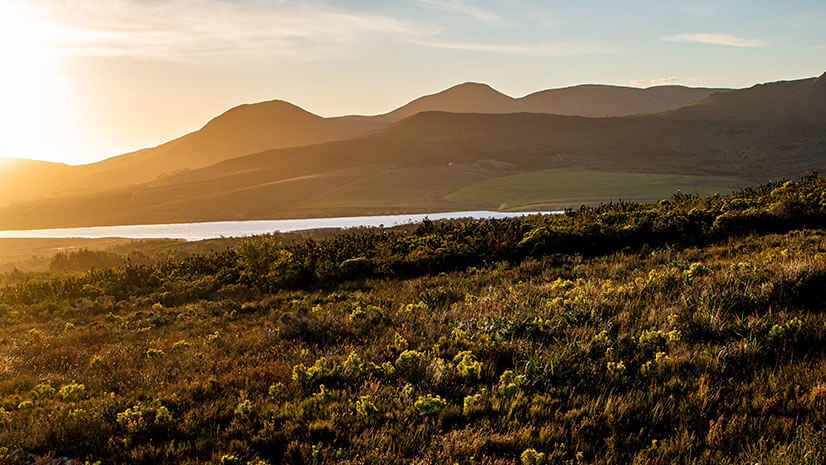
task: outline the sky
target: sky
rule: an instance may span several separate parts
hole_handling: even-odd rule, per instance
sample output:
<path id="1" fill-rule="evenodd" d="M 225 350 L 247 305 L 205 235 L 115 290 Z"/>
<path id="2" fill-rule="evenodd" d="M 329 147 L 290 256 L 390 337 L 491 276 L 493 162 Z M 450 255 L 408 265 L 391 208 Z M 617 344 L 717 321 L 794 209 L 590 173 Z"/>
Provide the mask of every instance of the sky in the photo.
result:
<path id="1" fill-rule="evenodd" d="M 210 119 L 238 104 L 283 99 L 322 116 L 383 113 L 421 96 L 467 81 L 484 82 L 514 98 L 544 89 L 587 83 L 598 83 L 644 87 L 666 84 L 712 87 L 747 87 L 762 82 L 815 77 L 826 71 L 826 3 L 821 0 L 625 0 L 525 0 L 0 0 L 0 54 L 4 63 L 0 75 L 0 156 L 29 158 L 80 164 L 159 144 L 201 127 Z"/>

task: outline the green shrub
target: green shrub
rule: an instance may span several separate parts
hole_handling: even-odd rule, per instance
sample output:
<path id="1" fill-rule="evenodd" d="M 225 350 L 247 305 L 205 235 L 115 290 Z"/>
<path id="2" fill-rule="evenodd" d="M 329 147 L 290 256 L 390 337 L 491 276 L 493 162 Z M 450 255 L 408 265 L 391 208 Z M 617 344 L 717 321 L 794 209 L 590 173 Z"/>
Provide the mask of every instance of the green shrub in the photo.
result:
<path id="1" fill-rule="evenodd" d="M 545 459 L 545 454 L 541 452 L 536 451 L 535 449 L 530 448 L 523 451 L 520 455 L 520 460 L 523 465 L 538 465 L 544 463 Z"/>
<path id="2" fill-rule="evenodd" d="M 447 401 L 437 395 L 428 394 L 418 397 L 414 404 L 414 407 L 420 416 L 435 416 L 442 412 L 448 406 Z"/>
<path id="3" fill-rule="evenodd" d="M 75 401 L 79 400 L 84 396 L 86 389 L 85 385 L 78 383 L 70 383 L 65 385 L 61 386 L 58 392 L 61 398 L 68 401 Z"/>

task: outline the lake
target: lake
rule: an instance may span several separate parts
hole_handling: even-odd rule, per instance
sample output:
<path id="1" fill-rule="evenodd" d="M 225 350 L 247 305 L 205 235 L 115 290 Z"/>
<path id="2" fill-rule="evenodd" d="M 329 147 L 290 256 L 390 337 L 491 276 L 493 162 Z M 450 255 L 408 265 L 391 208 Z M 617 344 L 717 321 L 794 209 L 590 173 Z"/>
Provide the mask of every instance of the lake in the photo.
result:
<path id="1" fill-rule="evenodd" d="M 270 233 L 332 228 L 375 227 L 381 226 L 388 227 L 420 222 L 427 217 L 431 220 L 468 218 L 478 219 L 514 217 L 537 214 L 557 214 L 562 212 L 556 211 L 513 212 L 478 211 L 463 211 L 439 213 L 346 217 L 270 220 L 224 221 L 189 223 L 109 226 L 0 231 L 0 238 L 108 238 L 112 237 L 142 239 L 182 239 L 191 241 L 227 237 L 243 237 Z"/>

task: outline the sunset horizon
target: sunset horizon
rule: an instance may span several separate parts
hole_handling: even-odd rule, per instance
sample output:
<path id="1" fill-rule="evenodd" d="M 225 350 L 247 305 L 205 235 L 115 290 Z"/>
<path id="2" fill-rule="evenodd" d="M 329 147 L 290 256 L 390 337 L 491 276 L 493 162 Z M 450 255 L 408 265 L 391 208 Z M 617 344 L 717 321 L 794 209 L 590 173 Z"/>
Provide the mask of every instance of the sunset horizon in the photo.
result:
<path id="1" fill-rule="evenodd" d="M 582 82 L 558 87 L 546 87 L 529 90 L 522 94 L 512 95 L 482 80 L 474 80 L 455 83 L 442 88 L 426 90 L 420 94 L 407 97 L 401 101 L 392 104 L 381 110 L 369 113 L 355 111 L 330 114 L 325 114 L 304 106 L 299 102 L 277 96 L 272 98 L 238 102 L 228 107 L 217 110 L 199 122 L 194 122 L 180 133 L 155 140 L 142 143 L 126 148 L 108 151 L 98 157 L 86 159 L 82 158 L 67 160 L 57 158 L 30 156 L 0 155 L 0 159 L 17 159 L 61 163 L 73 166 L 96 163 L 109 158 L 154 147 L 179 138 L 203 128 L 210 121 L 235 108 L 245 106 L 273 102 L 283 102 L 288 103 L 308 112 L 323 118 L 358 117 L 372 117 L 379 116 L 400 108 L 420 98 L 441 93 L 460 86 L 470 84 L 476 84 L 483 85 L 503 94 L 517 99 L 526 97 L 537 92 L 552 90 L 560 90 L 585 86 L 597 86 L 631 88 L 643 90 L 658 87 L 678 86 L 692 88 L 725 89 L 736 89 L 713 85 L 703 86 L 674 81 L 672 77 L 647 81 L 635 81 L 623 83 Z M 815 76 L 789 77 L 782 80 L 794 80 L 810 78 Z M 762 83 L 756 82 L 746 87 Z"/>
<path id="2" fill-rule="evenodd" d="M 757 83 L 820 76 L 826 62 L 826 9 L 816 2 L 798 2 L 788 8 L 764 1 L 761 5 L 694 1 L 588 5 L 562 2 L 548 9 L 542 2 L 516 2 L 444 0 L 410 0 L 391 4 L 342 1 L 291 2 L 207 0 L 89 2 L 49 0 L 9 0 L 0 7 L 0 42 L 9 70 L 0 81 L 0 95 L 7 103 L 0 111 L 0 120 L 10 136 L 0 143 L 0 156 L 49 160 L 73 164 L 88 163 L 135 150 L 152 147 L 200 128 L 206 121 L 237 105 L 278 99 L 288 101 L 322 117 L 385 113 L 415 98 L 465 82 L 483 82 L 508 95 L 521 96 L 535 91 L 585 84 L 600 84 L 642 87 L 664 84 L 719 88 L 745 88 Z M 747 16 L 736 13 L 745 9 L 753 13 Z"/>

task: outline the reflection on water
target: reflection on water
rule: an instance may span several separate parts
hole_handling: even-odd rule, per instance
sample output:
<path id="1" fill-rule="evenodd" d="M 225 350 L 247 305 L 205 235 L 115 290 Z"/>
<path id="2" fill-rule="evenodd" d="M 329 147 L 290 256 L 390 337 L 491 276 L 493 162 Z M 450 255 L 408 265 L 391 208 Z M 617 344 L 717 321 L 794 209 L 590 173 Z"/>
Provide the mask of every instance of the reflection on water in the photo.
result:
<path id="1" fill-rule="evenodd" d="M 561 213 L 556 211 L 529 212 L 463 211 L 442 213 L 322 218 L 275 220 L 224 221 L 213 222 L 137 225 L 89 227 L 0 231 L 0 238 L 98 238 L 115 237 L 141 239 L 160 238 L 198 240 L 226 237 L 240 237 L 271 233 L 328 228 L 347 228 L 367 226 L 383 226 L 388 227 L 419 222 L 426 218 L 433 220 L 465 218 L 498 218 L 513 217 L 534 214 L 552 214 Z"/>

